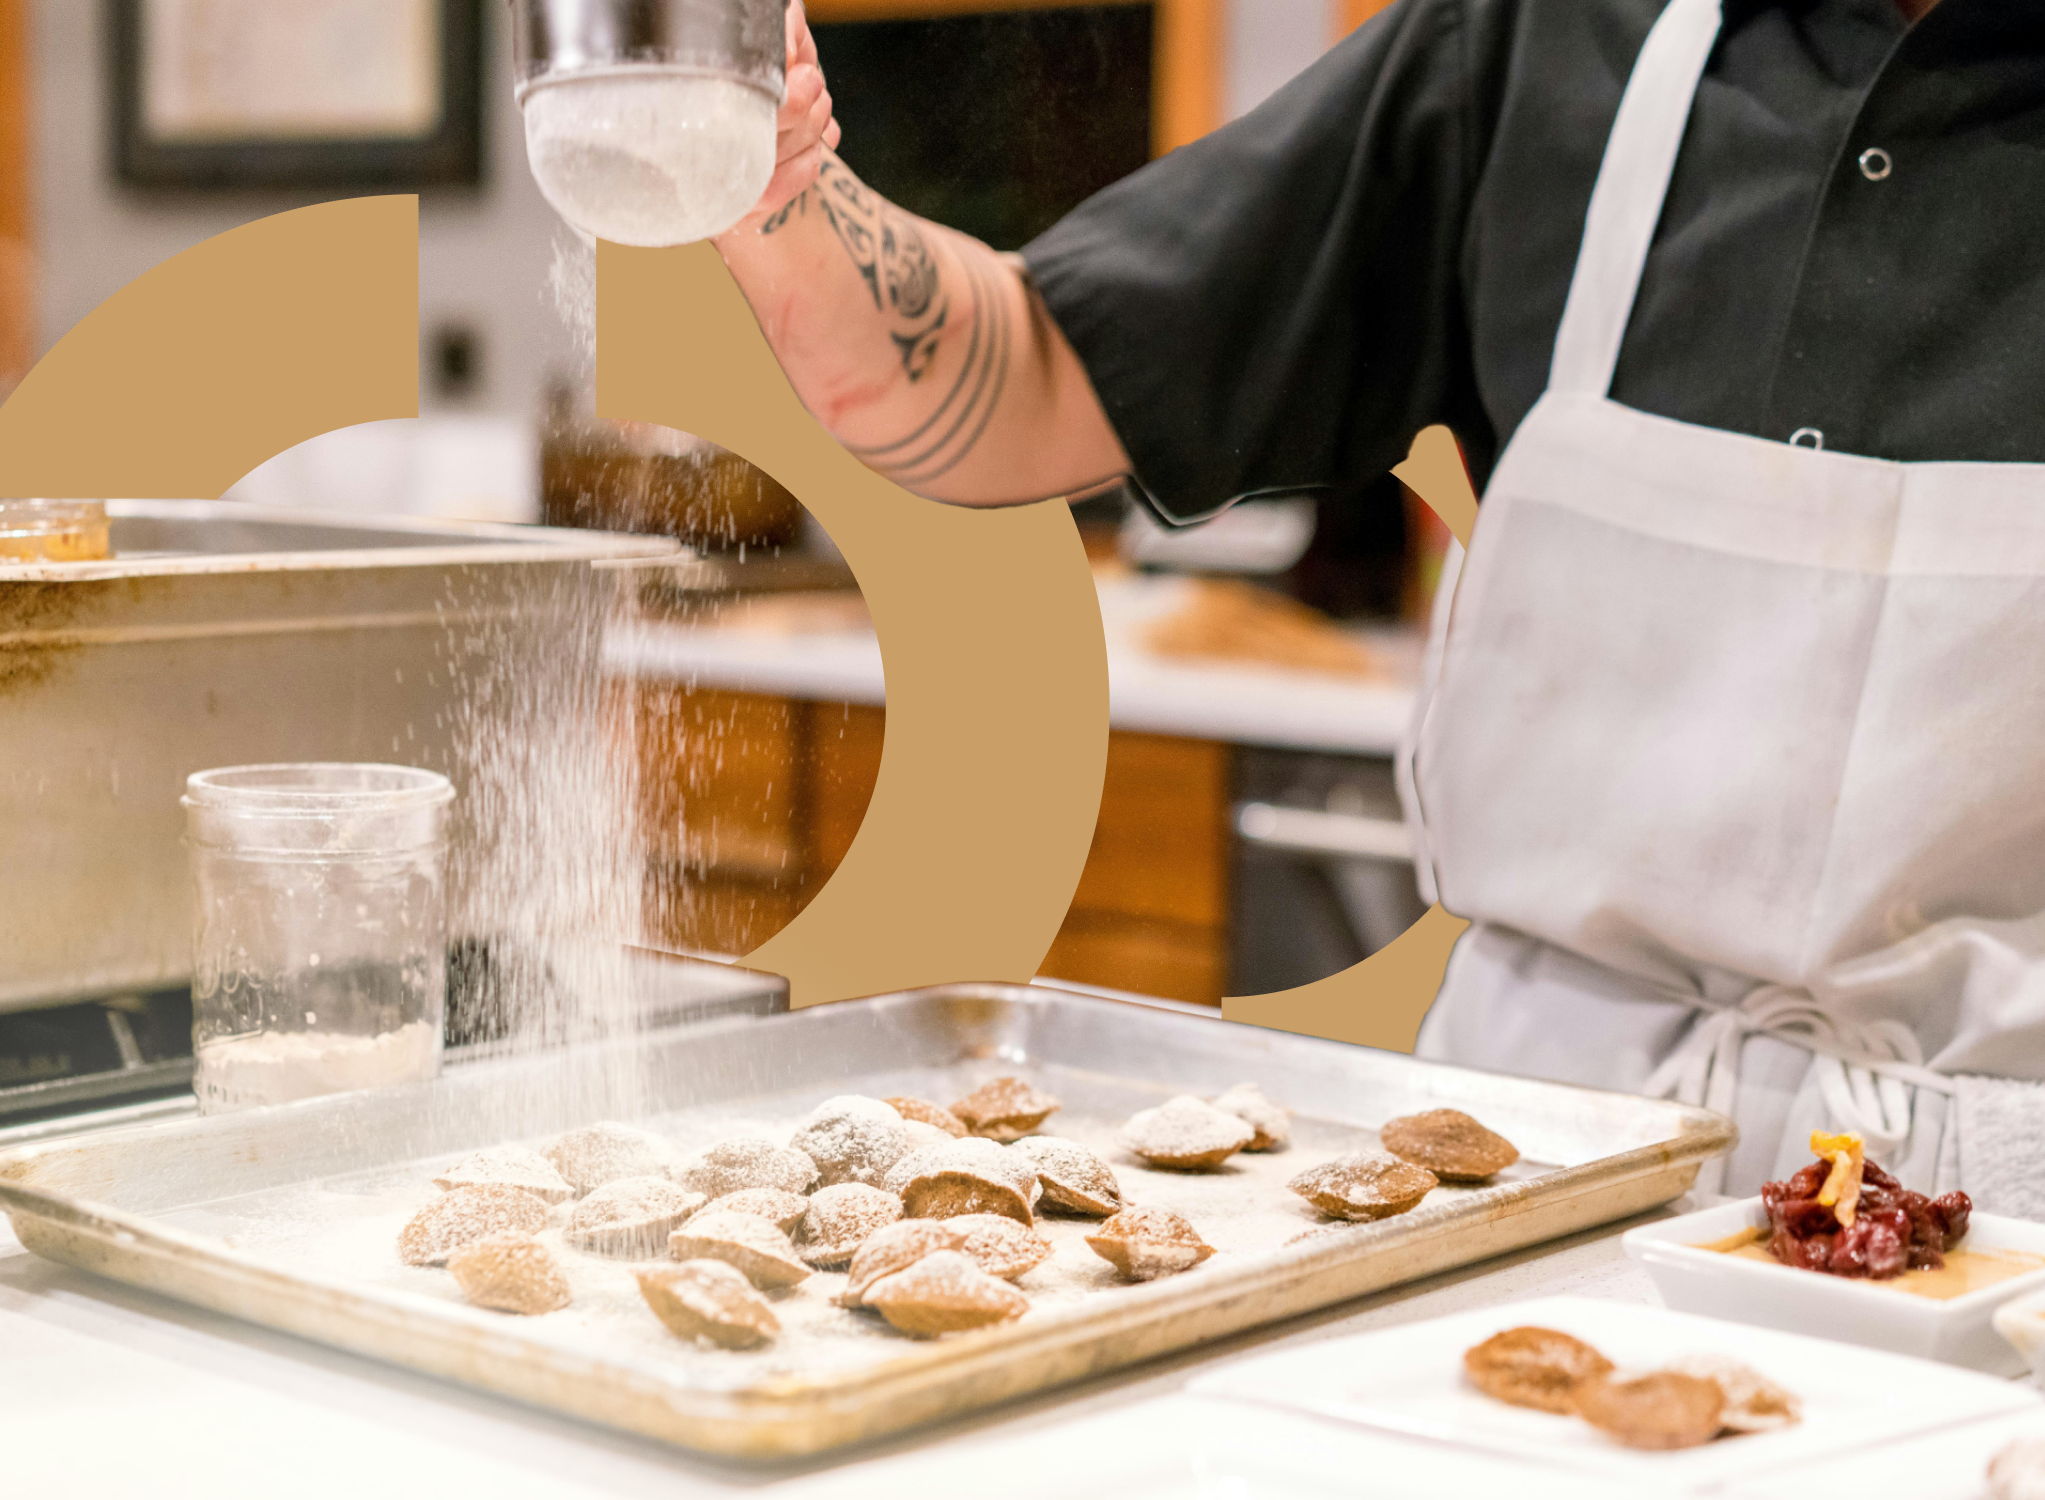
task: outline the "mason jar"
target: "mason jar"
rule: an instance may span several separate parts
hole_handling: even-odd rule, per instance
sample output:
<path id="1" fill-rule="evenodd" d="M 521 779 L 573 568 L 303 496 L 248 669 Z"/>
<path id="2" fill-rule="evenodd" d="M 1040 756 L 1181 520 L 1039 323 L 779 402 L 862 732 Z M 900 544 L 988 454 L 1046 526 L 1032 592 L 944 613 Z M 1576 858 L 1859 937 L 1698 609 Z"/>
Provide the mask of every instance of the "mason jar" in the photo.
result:
<path id="1" fill-rule="evenodd" d="M 110 557 L 110 525 L 104 501 L 71 499 L 0 499 L 0 562 L 55 562 L 104 560 Z"/>
<path id="2" fill-rule="evenodd" d="M 445 830 L 452 789 L 444 775 L 391 764 L 298 763 L 221 768 L 191 775 L 183 801 L 194 880 L 194 1087 L 203 1113 L 429 1079 L 439 1070 L 446 985 Z"/>

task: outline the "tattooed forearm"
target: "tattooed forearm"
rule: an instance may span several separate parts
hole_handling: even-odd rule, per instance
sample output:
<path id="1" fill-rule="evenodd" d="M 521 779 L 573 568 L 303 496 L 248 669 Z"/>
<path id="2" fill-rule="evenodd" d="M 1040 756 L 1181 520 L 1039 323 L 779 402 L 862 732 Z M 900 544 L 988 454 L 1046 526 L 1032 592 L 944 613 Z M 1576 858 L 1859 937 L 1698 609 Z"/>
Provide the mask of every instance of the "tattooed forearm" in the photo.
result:
<path id="1" fill-rule="evenodd" d="M 950 304 L 939 266 L 917 221 L 873 193 L 833 157 L 826 155 L 815 184 L 763 221 L 759 233 L 770 236 L 813 207 L 825 219 L 866 286 L 875 308 L 890 317 L 889 337 L 908 381 L 917 382 L 929 371 L 949 316 Z"/>
<path id="2" fill-rule="evenodd" d="M 865 463 L 907 487 L 935 482 L 972 453 L 996 409 L 1006 383 L 1011 355 L 1011 313 L 989 271 L 975 259 L 955 261 L 965 281 L 971 328 L 965 353 L 957 372 L 937 407 L 911 432 L 888 444 L 851 449 Z"/>

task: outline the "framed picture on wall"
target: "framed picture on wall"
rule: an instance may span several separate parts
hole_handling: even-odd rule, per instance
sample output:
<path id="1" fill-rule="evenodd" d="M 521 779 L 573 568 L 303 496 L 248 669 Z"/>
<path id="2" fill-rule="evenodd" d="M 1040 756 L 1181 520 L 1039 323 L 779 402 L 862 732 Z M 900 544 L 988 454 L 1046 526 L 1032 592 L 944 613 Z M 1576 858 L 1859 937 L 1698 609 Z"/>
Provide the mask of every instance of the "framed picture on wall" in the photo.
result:
<path id="1" fill-rule="evenodd" d="M 106 0 L 114 169 L 119 181 L 151 188 L 392 188 L 475 183 L 481 178 L 481 0 Z"/>

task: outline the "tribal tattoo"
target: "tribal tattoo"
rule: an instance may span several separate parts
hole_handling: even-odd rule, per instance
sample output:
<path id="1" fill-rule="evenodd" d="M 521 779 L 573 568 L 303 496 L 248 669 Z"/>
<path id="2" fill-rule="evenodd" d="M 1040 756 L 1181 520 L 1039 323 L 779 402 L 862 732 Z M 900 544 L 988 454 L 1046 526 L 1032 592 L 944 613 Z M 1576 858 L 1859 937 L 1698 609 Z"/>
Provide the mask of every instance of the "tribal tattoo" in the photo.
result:
<path id="1" fill-rule="evenodd" d="M 929 371 L 949 316 L 950 301 L 943 291 L 938 265 L 917 222 L 869 190 L 836 159 L 826 155 L 815 184 L 762 222 L 760 234 L 773 234 L 815 203 L 864 281 L 876 307 L 896 322 L 888 331 L 904 373 L 913 384 Z"/>
<path id="2" fill-rule="evenodd" d="M 872 192 L 835 159 L 827 154 L 816 183 L 765 220 L 759 233 L 773 234 L 815 204 L 864 282 L 876 309 L 891 318 L 889 334 L 905 377 L 914 384 L 930 373 L 947 329 L 952 326 L 953 295 L 918 222 Z M 933 411 L 913 431 L 888 444 L 850 449 L 861 460 L 907 487 L 934 482 L 969 455 L 988 425 L 1005 386 L 1012 346 L 1012 312 L 987 268 L 974 256 L 954 262 L 964 281 L 964 308 L 971 330 L 958 372 Z"/>

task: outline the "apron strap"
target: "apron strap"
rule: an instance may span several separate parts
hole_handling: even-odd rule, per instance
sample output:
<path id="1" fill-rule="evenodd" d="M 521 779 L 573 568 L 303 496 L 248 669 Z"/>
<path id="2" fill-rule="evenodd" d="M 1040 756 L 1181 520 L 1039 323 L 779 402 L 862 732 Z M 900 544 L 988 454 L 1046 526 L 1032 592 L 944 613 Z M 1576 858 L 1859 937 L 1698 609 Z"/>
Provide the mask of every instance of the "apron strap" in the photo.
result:
<path id="1" fill-rule="evenodd" d="M 1688 1033 L 1651 1076 L 1641 1092 L 1735 1115 L 1741 1052 L 1749 1035 L 1767 1035 L 1810 1051 L 1814 1076 L 1834 1128 L 1862 1135 L 1872 1154 L 1886 1155 L 1908 1140 L 1913 1128 L 1913 1087 L 1952 1095 L 1955 1081 L 1925 1065 L 1919 1041 L 1909 1028 L 1895 1021 L 1858 1021 L 1826 1011 L 1808 992 L 1779 985 L 1760 985 L 1734 1007 L 1705 1007 Z M 1699 1173 L 1698 1190 L 1716 1193 L 1722 1185 L 1725 1161 L 1719 1157 Z"/>
<path id="2" fill-rule="evenodd" d="M 1670 0 L 1647 37 L 1622 97 L 1591 198 L 1582 241 L 1553 354 L 1549 389 L 1603 397 L 1608 394 L 1646 259 L 1658 223 L 1699 82 L 1720 29 L 1720 0 Z"/>

